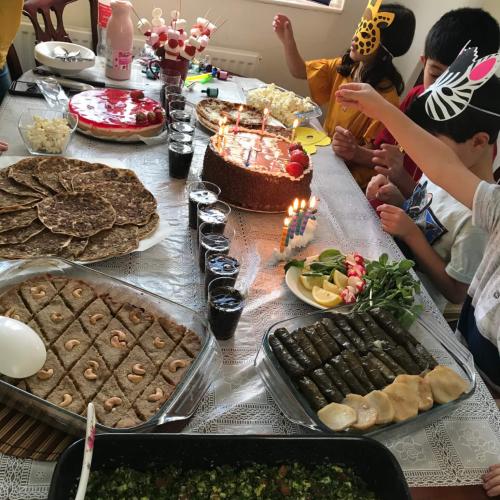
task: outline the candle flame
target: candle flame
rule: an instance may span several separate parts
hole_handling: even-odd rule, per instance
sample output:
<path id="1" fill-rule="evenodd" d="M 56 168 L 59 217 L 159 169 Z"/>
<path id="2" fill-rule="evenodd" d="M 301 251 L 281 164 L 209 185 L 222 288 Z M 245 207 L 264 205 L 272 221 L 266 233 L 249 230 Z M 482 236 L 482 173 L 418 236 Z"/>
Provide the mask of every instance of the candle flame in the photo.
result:
<path id="1" fill-rule="evenodd" d="M 267 108 L 266 107 L 263 111 L 264 116 L 267 116 L 269 113 L 269 109 Z"/>
<path id="2" fill-rule="evenodd" d="M 292 206 L 291 205 L 288 209 L 288 214 L 291 218 L 293 215 L 294 211 Z"/>
<path id="3" fill-rule="evenodd" d="M 294 211 L 298 211 L 297 210 L 299 206 L 299 202 L 298 198 L 296 198 L 293 203 L 293 207 Z"/>
<path id="4" fill-rule="evenodd" d="M 295 119 L 293 123 L 293 127 L 294 129 L 298 127 L 299 124 L 299 120 L 297 119 Z"/>
<path id="5" fill-rule="evenodd" d="M 315 196 L 312 196 L 309 203 L 309 207 L 310 209 L 314 209 L 316 205 L 317 200 Z"/>
<path id="6" fill-rule="evenodd" d="M 287 216 L 284 220 L 284 226 L 287 227 L 288 227 L 290 223 L 290 220 Z"/>
<path id="7" fill-rule="evenodd" d="M 243 110 L 243 105 L 240 105 L 239 110 L 237 110 L 241 113 Z"/>
<path id="8" fill-rule="evenodd" d="M 303 199 L 300 204 L 300 207 L 302 210 L 305 209 L 306 205 L 306 200 Z"/>

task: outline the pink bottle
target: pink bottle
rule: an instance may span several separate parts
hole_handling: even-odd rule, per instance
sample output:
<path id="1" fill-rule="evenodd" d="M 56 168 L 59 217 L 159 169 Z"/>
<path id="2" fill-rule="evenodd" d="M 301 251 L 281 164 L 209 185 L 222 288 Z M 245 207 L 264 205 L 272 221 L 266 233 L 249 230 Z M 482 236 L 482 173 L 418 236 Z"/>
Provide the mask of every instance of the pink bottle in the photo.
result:
<path id="1" fill-rule="evenodd" d="M 106 77 L 117 80 L 126 80 L 130 78 L 131 72 L 134 29 L 131 17 L 131 4 L 125 0 L 113 0 L 111 3 L 111 16 L 108 21 L 106 39 L 106 68 L 105 73 Z"/>

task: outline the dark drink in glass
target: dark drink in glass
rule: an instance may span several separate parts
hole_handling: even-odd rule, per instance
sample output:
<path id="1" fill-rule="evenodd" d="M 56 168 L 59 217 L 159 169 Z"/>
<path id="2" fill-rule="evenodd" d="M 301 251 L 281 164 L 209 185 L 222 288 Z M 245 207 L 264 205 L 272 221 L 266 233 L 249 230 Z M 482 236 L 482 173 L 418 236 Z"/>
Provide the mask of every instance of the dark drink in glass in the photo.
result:
<path id="1" fill-rule="evenodd" d="M 211 232 L 207 234 L 199 234 L 200 241 L 199 246 L 199 265 L 201 272 L 205 272 L 205 267 L 206 257 L 216 253 L 228 255 L 230 247 L 230 240 L 224 234 L 220 234 Z"/>
<path id="2" fill-rule="evenodd" d="M 217 233 L 223 233 L 230 213 L 232 209 L 225 203 L 219 200 L 210 204 L 203 204 L 201 202 L 198 206 L 198 220 L 197 225 L 198 230 L 203 222 L 208 223 L 212 225 L 212 232 Z"/>
<path id="3" fill-rule="evenodd" d="M 193 149 L 192 145 L 182 144 L 183 143 L 170 142 L 168 147 L 169 169 L 169 176 L 178 179 L 186 179 L 188 175 L 193 156 Z"/>
<path id="4" fill-rule="evenodd" d="M 211 204 L 217 201 L 218 197 L 218 193 L 211 191 L 209 187 L 205 187 L 202 183 L 196 183 L 200 186 L 193 186 L 192 190 L 189 193 L 189 227 L 192 229 L 197 229 L 198 225 L 197 221 L 198 213 L 198 204 Z M 218 186 L 212 185 L 216 188 Z"/>
<path id="5" fill-rule="evenodd" d="M 192 144 L 193 140 L 193 135 L 188 134 L 179 132 L 170 132 L 169 137 L 169 141 L 171 142 L 175 142 L 183 144 Z"/>
<path id="6" fill-rule="evenodd" d="M 195 127 L 186 122 L 178 121 L 180 122 L 175 122 L 171 123 L 169 127 L 171 132 L 180 132 L 184 134 L 194 135 Z"/>
<path id="7" fill-rule="evenodd" d="M 174 109 L 170 108 L 170 111 L 169 116 L 171 121 L 174 122 L 183 122 L 190 123 L 192 114 L 188 111 L 183 110 L 179 109 Z"/>
<path id="8" fill-rule="evenodd" d="M 220 340 L 226 340 L 231 338 L 234 334 L 241 316 L 244 305 L 244 298 L 242 294 L 232 286 L 228 284 L 221 283 L 217 280 L 210 289 L 208 303 L 208 320 L 215 337 Z"/>
<path id="9" fill-rule="evenodd" d="M 207 294 L 210 283 L 217 278 L 225 278 L 234 283 L 239 273 L 240 264 L 236 258 L 223 254 L 211 254 L 206 257 L 205 270 L 205 293 Z"/>

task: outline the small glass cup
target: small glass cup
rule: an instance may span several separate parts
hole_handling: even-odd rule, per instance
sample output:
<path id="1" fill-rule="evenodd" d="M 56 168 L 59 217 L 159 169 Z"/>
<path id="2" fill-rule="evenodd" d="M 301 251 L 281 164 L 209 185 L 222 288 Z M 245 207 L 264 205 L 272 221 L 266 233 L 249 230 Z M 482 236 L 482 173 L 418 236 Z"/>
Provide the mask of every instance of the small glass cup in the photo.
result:
<path id="1" fill-rule="evenodd" d="M 178 71 L 169 69 L 165 69 L 160 72 L 160 78 L 165 85 L 165 87 L 172 86 L 176 86 L 179 90 L 179 94 L 182 90 L 182 84 L 183 82 L 181 73 Z"/>
<path id="2" fill-rule="evenodd" d="M 217 278 L 226 278 L 236 281 L 240 268 L 240 264 L 238 260 L 232 256 L 220 253 L 208 254 L 205 259 L 205 293 L 208 297 L 208 289 L 211 282 Z"/>
<path id="3" fill-rule="evenodd" d="M 212 281 L 209 286 L 208 293 L 208 321 L 211 329 L 216 339 L 221 340 L 227 340 L 233 337 L 239 322 L 245 303 L 245 298 L 243 293 L 234 287 L 235 282 L 228 278 L 219 278 Z"/>
<path id="4" fill-rule="evenodd" d="M 169 175 L 173 178 L 178 179 L 185 179 L 188 177 L 194 151 L 192 144 L 184 144 L 171 141 L 168 146 Z"/>
<path id="5" fill-rule="evenodd" d="M 195 122 L 195 109 L 193 105 L 185 101 L 178 100 L 169 101 L 169 115 L 171 122 L 182 122 L 187 123 L 194 126 Z"/>
<path id="6" fill-rule="evenodd" d="M 205 272 L 206 256 L 217 253 L 222 254 L 228 254 L 230 249 L 231 243 L 235 235 L 235 230 L 227 228 L 221 233 L 217 227 L 215 227 L 210 223 L 205 222 L 200 225 L 198 233 L 199 248 L 198 246 L 200 272 Z"/>
<path id="7" fill-rule="evenodd" d="M 188 145 L 193 143 L 193 137 L 192 135 L 179 132 L 172 132 L 174 133 L 169 133 L 168 140 L 169 138 L 169 142 L 174 142 L 182 144 L 188 144 Z"/>
<path id="8" fill-rule="evenodd" d="M 223 232 L 231 212 L 231 207 L 226 203 L 219 200 L 209 204 L 201 203 L 198 204 L 197 217 L 197 229 L 204 221 L 210 223 L 222 233 Z"/>
<path id="9" fill-rule="evenodd" d="M 184 122 L 173 122 L 169 124 L 169 133 L 180 132 L 178 133 L 187 134 L 194 136 L 195 132 L 195 127 L 188 123 Z"/>
<path id="10" fill-rule="evenodd" d="M 197 181 L 189 184 L 187 187 L 189 210 L 189 227 L 192 229 L 197 229 L 198 204 L 210 204 L 216 202 L 220 193 L 220 188 L 216 185 L 212 183 L 203 181 Z"/>

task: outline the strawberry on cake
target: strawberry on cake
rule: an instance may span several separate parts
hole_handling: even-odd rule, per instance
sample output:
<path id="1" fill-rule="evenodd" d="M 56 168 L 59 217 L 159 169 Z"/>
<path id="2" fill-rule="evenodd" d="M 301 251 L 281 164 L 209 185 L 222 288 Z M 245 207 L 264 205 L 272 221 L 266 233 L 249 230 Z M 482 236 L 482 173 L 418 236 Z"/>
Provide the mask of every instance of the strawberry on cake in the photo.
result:
<path id="1" fill-rule="evenodd" d="M 139 90 L 128 90 L 105 88 L 85 91 L 75 95 L 69 101 L 69 111 L 78 116 L 78 129 L 84 133 L 99 138 L 111 140 L 117 139 L 121 140 L 130 138 L 135 135 L 146 136 L 155 136 L 162 131 L 165 121 L 165 113 L 159 102 L 144 96 L 143 92 Z"/>

